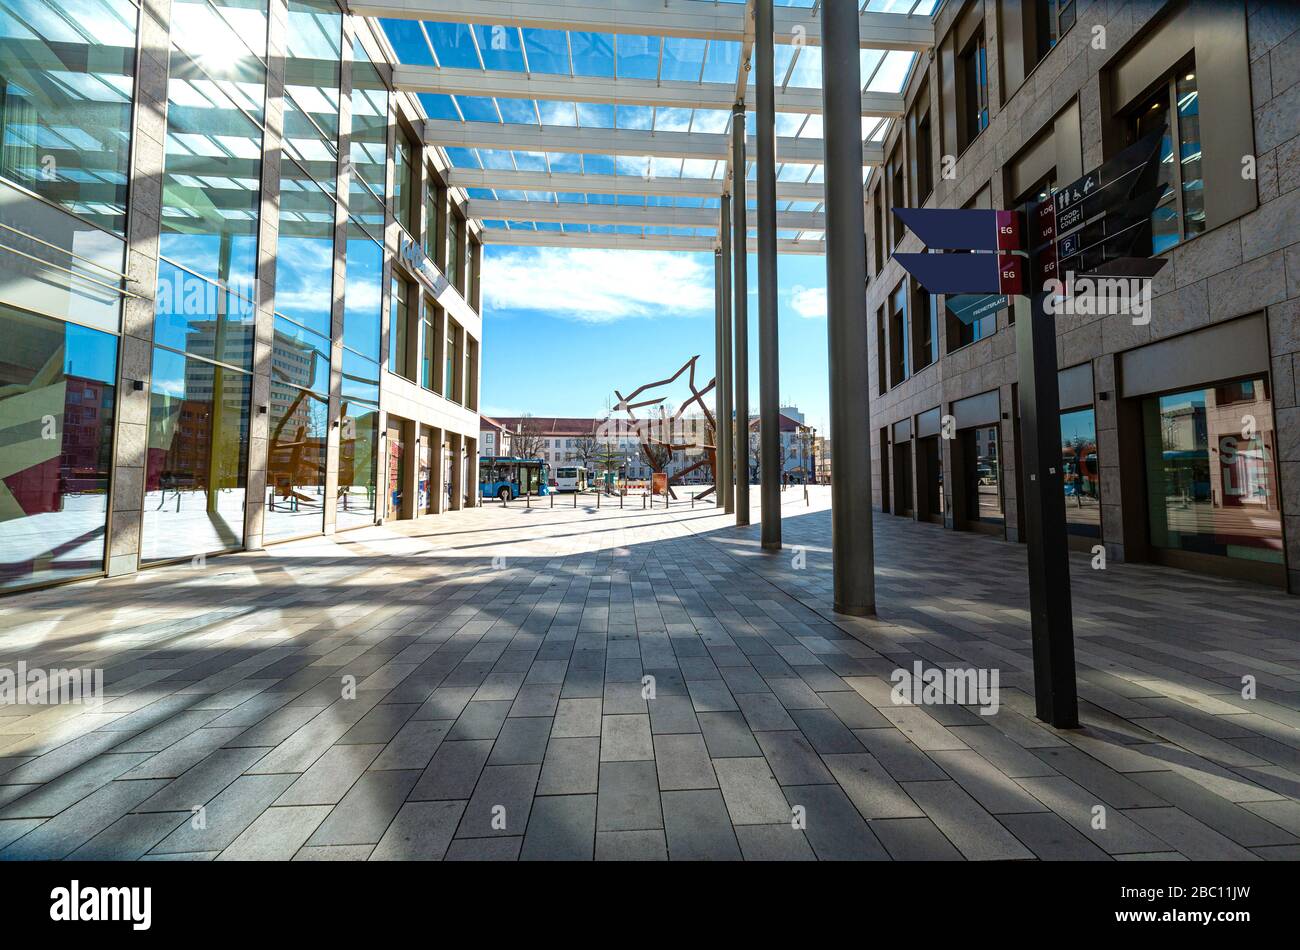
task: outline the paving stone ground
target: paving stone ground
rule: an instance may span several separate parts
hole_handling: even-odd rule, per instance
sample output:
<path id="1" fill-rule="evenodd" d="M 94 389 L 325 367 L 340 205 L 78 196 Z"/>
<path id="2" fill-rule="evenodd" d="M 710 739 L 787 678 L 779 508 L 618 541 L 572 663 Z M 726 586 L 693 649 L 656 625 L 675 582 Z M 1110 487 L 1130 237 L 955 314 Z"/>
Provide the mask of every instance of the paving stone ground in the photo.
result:
<path id="1" fill-rule="evenodd" d="M 876 514 L 878 617 L 858 621 L 831 613 L 829 491 L 783 493 L 785 552 L 762 553 L 756 525 L 740 530 L 708 504 L 651 510 L 559 498 L 377 527 L 0 600 L 0 666 L 103 668 L 107 697 L 101 706 L 0 706 L 0 858 L 372 860 L 1014 859 L 1300 859 L 1300 601 L 1269 588 L 1150 566 L 1071 562 L 1083 728 L 1061 732 L 1035 720 L 1023 547 Z M 932 667 L 997 669 L 1000 706 L 992 716 L 969 704 L 895 705 L 889 675 L 916 662 Z M 1255 698 L 1243 698 L 1243 677 L 1254 678 Z"/>

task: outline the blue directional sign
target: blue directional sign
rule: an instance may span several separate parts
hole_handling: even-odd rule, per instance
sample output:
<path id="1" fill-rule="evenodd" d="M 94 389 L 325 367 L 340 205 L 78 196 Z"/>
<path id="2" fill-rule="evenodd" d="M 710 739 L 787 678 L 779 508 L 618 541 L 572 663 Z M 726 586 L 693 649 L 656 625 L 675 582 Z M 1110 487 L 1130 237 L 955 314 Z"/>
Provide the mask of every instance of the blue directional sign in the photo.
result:
<path id="1" fill-rule="evenodd" d="M 971 325 L 989 315 L 1010 307 L 1010 298 L 1002 294 L 958 294 L 947 296 L 945 302 L 946 309 L 962 324 Z"/>
<path id="2" fill-rule="evenodd" d="M 894 258 L 906 270 L 931 294 L 978 293 L 1020 293 L 1021 258 L 1000 254 L 957 254 L 895 253 Z"/>
<path id="3" fill-rule="evenodd" d="M 1007 212 L 982 209 L 923 209 L 895 207 L 891 211 L 929 248 L 957 250 L 1007 250 L 1019 248 L 1018 216 Z"/>

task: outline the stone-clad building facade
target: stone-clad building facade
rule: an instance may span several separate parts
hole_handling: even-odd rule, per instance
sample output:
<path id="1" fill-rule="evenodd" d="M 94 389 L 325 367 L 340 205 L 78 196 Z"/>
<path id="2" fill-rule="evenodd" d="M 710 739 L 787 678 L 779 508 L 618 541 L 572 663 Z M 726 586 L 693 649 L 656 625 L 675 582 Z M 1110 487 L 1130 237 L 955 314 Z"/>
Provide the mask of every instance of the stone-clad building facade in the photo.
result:
<path id="1" fill-rule="evenodd" d="M 965 0 L 946 3 L 936 16 L 936 50 L 915 69 L 906 91 L 907 113 L 884 144 L 885 165 L 868 181 L 868 305 L 875 505 L 887 512 L 1018 540 L 1022 534 L 1014 306 L 963 320 L 960 301 L 928 296 L 891 257 L 892 252 L 923 250 L 888 211 L 891 206 L 1020 209 L 1100 165 L 1136 139 L 1162 127 L 1160 197 L 1144 254 L 1162 254 L 1170 261 L 1151 282 L 1151 307 L 1145 315 L 1075 313 L 1056 315 L 1067 514 L 1073 544 L 1103 549 L 1112 560 L 1147 561 L 1300 588 L 1300 190 L 1300 7 L 1284 3 Z"/>

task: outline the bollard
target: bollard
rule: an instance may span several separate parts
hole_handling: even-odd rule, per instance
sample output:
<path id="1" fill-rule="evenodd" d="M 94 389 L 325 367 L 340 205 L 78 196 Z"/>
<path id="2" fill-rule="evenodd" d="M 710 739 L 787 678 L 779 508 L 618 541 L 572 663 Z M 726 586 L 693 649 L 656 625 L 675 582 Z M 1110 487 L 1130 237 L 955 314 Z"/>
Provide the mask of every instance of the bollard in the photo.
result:
<path id="1" fill-rule="evenodd" d="M 550 508 L 553 509 L 554 507 L 554 497 L 555 499 L 554 493 L 549 493 L 550 503 Z"/>
<path id="2" fill-rule="evenodd" d="M 531 509 L 531 492 L 526 492 L 526 507 Z"/>
<path id="3" fill-rule="evenodd" d="M 646 497 L 648 497 L 644 494 L 642 495 L 643 501 L 643 511 L 646 507 Z"/>
<path id="4" fill-rule="evenodd" d="M 623 507 L 624 496 L 621 492 L 619 495 L 620 506 L 619 504 L 620 510 L 624 508 Z"/>
<path id="5" fill-rule="evenodd" d="M 578 492 L 575 490 L 573 497 L 573 506 L 575 511 L 578 506 Z"/>
<path id="6" fill-rule="evenodd" d="M 598 491 L 597 494 L 597 505 L 598 511 L 601 507 L 601 498 L 602 492 Z"/>

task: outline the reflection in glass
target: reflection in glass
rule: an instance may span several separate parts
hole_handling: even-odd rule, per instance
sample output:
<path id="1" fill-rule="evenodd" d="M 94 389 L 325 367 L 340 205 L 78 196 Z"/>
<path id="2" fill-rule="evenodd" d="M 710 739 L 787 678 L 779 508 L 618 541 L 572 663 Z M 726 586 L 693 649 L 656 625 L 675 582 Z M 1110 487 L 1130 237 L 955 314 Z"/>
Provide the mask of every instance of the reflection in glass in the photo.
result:
<path id="1" fill-rule="evenodd" d="M 279 205 L 279 233 L 277 253 L 275 304 L 277 312 L 320 334 L 330 335 L 333 288 L 335 201 L 306 176 L 292 159 L 281 164 L 281 195 Z"/>
<path id="2" fill-rule="evenodd" d="M 155 304 L 154 343 L 247 369 L 252 369 L 255 312 L 252 302 L 163 260 L 159 265 L 159 279 Z"/>
<path id="3" fill-rule="evenodd" d="M 435 349 L 437 341 L 437 308 L 432 298 L 425 296 L 422 317 L 421 376 L 420 383 L 425 389 L 434 390 L 434 371 L 436 363 Z"/>
<path id="4" fill-rule="evenodd" d="M 377 68 L 373 65 L 360 40 L 355 40 L 353 49 L 351 109 L 352 116 L 351 143 L 352 168 L 377 196 L 384 195 L 387 161 L 388 91 Z"/>
<path id="5" fill-rule="evenodd" d="M 0 589 L 58 580 L 102 571 L 115 399 L 117 339 L 109 334 L 0 306 L 0 336 L 4 341 L 5 358 L 0 359 Z"/>
<path id="6" fill-rule="evenodd" d="M 336 513 L 337 528 L 342 529 L 375 523 L 376 516 L 376 468 L 379 426 L 377 406 L 359 402 L 344 400 L 341 406 L 341 433 L 339 451 L 339 492 Z"/>
<path id="7" fill-rule="evenodd" d="M 1253 379 L 1146 399 L 1143 405 L 1151 543 L 1157 547 L 1281 564 L 1283 560 L 1281 525 L 1271 398 L 1265 379 Z"/>
<path id="8" fill-rule="evenodd" d="M 347 246 L 343 344 L 358 354 L 376 362 L 380 360 L 383 253 L 382 247 L 371 239 L 353 223 L 349 221 Z"/>
<path id="9" fill-rule="evenodd" d="M 328 433 L 328 398 L 273 381 L 270 390 L 270 413 L 267 470 L 267 499 L 264 524 L 264 539 L 271 540 L 303 536 L 322 532 L 325 495 L 326 449 Z"/>
<path id="10" fill-rule="evenodd" d="M 1094 409 L 1061 413 L 1062 453 L 1062 469 L 1067 527 L 1068 533 L 1091 537 L 1100 537 L 1099 471 Z"/>
<path id="11" fill-rule="evenodd" d="M 1001 525 L 1004 516 L 1000 486 L 1000 473 L 997 426 L 986 426 L 961 430 L 960 435 L 963 441 L 963 457 L 965 461 L 966 490 L 971 520 Z"/>
<path id="12" fill-rule="evenodd" d="M 0 29 L 0 174 L 107 230 L 124 234 L 135 65 L 137 7 L 126 0 L 5 0 Z"/>
<path id="13" fill-rule="evenodd" d="M 1176 104 L 1178 116 L 1180 178 L 1182 184 L 1184 235 L 1189 237 L 1205 230 L 1204 196 L 1202 174 L 1202 154 L 1199 123 L 1199 100 L 1195 71 L 1190 68 L 1178 75 L 1176 82 Z"/>
<path id="14" fill-rule="evenodd" d="M 310 389 L 322 395 L 329 395 L 330 343 L 327 338 L 306 330 L 283 318 L 276 316 L 274 327 L 272 362 L 272 373 L 273 381 Z"/>
<path id="15" fill-rule="evenodd" d="M 389 342 L 390 342 L 389 371 L 406 378 L 410 378 L 408 343 L 409 313 L 407 283 L 396 276 L 392 282 L 392 291 L 390 301 Z"/>
<path id="16" fill-rule="evenodd" d="M 249 418 L 250 377 L 246 373 L 155 347 L 152 374 L 149 441 L 145 475 L 146 491 L 144 504 L 141 552 L 143 561 L 161 560 L 240 548 L 243 540 Z"/>
<path id="17" fill-rule="evenodd" d="M 187 45 L 171 49 L 168 89 L 167 132 L 160 248 L 162 255 L 207 278 L 221 282 L 250 300 L 254 299 L 262 142 L 261 122 L 265 68 L 246 44 L 265 52 L 265 14 L 260 6 L 208 3 L 204 0 L 179 0 L 173 6 L 172 38 Z"/>

